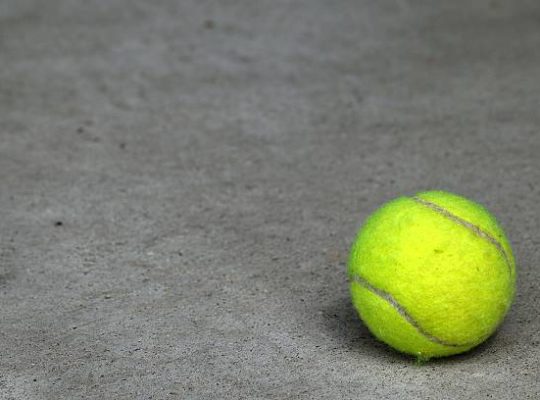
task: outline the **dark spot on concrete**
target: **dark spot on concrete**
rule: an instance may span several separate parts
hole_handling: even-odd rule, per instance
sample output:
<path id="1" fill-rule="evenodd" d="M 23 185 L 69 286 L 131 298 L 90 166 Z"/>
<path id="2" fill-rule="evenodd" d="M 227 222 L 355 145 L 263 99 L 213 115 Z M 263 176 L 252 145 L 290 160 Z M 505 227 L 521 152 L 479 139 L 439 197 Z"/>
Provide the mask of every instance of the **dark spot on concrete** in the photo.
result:
<path id="1" fill-rule="evenodd" d="M 77 129 L 77 133 L 80 134 L 84 133 L 85 130 L 84 127 L 80 127 Z"/>
<path id="2" fill-rule="evenodd" d="M 211 30 L 215 28 L 215 21 L 211 20 L 206 20 L 204 23 L 204 27 L 207 29 Z"/>
<path id="3" fill-rule="evenodd" d="M 126 148 L 126 144 L 125 142 L 121 142 L 119 145 L 120 149 L 124 150 Z"/>
<path id="4" fill-rule="evenodd" d="M 63 222 L 61 221 L 57 221 L 53 224 L 57 227 L 63 226 Z"/>

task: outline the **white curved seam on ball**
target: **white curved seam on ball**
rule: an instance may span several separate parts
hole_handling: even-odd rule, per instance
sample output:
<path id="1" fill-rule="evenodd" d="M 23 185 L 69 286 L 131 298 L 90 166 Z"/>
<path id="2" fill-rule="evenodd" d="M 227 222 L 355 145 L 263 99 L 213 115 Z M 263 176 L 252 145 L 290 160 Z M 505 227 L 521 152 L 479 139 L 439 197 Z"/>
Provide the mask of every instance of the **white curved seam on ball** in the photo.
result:
<path id="1" fill-rule="evenodd" d="M 424 330 L 424 329 L 410 314 L 391 294 L 372 285 L 359 275 L 353 275 L 351 278 L 352 281 L 357 283 L 363 287 L 387 302 L 420 334 L 430 341 L 442 345 L 449 347 L 455 347 L 472 346 L 476 343 L 465 343 L 461 344 L 451 343 L 437 337 Z"/>
<path id="2" fill-rule="evenodd" d="M 486 240 L 497 248 L 497 249 L 503 256 L 511 274 L 512 266 L 508 255 L 500 242 L 488 233 L 481 229 L 479 226 L 475 225 L 468 221 L 463 219 L 434 203 L 428 201 L 416 196 L 411 198 L 416 202 L 426 207 L 431 209 L 436 212 L 461 225 L 468 229 L 478 236 Z"/>

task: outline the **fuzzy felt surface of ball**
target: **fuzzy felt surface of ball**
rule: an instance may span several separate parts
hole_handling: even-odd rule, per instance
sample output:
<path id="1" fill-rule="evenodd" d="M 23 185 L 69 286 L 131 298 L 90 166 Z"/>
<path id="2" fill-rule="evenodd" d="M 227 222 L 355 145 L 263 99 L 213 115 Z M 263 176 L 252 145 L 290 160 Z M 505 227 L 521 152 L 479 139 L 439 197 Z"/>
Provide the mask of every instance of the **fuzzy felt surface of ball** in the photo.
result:
<path id="1" fill-rule="evenodd" d="M 377 338 L 399 351 L 414 355 L 420 359 L 447 356 L 464 352 L 485 341 L 496 329 L 504 318 L 512 302 L 515 290 L 516 268 L 511 247 L 499 223 L 483 206 L 456 194 L 440 191 L 427 191 L 408 197 L 400 197 L 385 204 L 368 217 L 355 240 L 349 257 L 348 270 L 353 305 L 368 328 Z"/>

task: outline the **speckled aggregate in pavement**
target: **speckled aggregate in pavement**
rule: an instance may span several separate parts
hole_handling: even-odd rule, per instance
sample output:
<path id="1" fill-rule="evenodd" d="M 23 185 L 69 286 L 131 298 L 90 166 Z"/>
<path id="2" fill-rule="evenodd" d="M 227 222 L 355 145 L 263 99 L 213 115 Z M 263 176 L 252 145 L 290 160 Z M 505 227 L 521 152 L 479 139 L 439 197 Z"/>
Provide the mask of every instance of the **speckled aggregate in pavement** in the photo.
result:
<path id="1" fill-rule="evenodd" d="M 191 0 L 2 0 L 0 12 L 0 400 L 83 399 L 537 399 L 540 395 L 539 241 L 540 218 L 540 7 L 537 1 L 477 1 L 253 0 L 221 1 Z M 419 365 L 376 341 L 358 319 L 349 301 L 345 264 L 351 242 L 363 219 L 383 201 L 432 187 L 457 192 L 483 203 L 499 217 L 512 243 L 519 267 L 518 293 L 513 307 L 497 335 L 469 354 Z"/>

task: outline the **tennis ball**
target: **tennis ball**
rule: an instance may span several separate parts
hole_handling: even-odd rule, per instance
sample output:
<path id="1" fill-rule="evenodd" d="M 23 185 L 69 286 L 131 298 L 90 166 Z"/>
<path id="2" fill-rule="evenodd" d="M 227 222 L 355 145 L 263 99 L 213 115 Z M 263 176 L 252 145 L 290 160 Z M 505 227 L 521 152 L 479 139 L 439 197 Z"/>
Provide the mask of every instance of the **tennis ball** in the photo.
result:
<path id="1" fill-rule="evenodd" d="M 482 206 L 461 196 L 441 191 L 428 191 L 409 197 L 400 197 L 385 204 L 368 218 L 352 246 L 348 269 L 353 304 L 363 321 L 376 337 L 399 351 L 414 355 L 420 359 L 447 356 L 464 352 L 476 346 L 488 338 L 502 321 L 512 302 L 515 289 L 516 269 L 511 247 L 502 229 L 494 217 Z"/>

